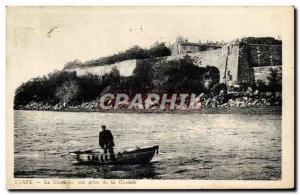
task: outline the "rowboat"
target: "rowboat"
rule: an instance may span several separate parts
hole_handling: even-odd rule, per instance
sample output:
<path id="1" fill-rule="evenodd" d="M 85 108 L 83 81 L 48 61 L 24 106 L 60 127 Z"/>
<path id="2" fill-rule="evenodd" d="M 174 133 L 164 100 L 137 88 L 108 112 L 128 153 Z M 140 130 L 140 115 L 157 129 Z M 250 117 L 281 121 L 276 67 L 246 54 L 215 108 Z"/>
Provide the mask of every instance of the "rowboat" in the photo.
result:
<path id="1" fill-rule="evenodd" d="M 112 155 L 110 154 L 105 154 L 99 151 L 91 150 L 82 150 L 70 152 L 72 156 L 76 159 L 78 164 L 93 165 L 103 165 L 124 164 L 149 164 L 152 159 L 156 151 L 157 155 L 158 153 L 159 147 L 157 144 L 156 146 L 144 148 L 138 148 L 138 146 L 135 150 L 120 152 Z"/>

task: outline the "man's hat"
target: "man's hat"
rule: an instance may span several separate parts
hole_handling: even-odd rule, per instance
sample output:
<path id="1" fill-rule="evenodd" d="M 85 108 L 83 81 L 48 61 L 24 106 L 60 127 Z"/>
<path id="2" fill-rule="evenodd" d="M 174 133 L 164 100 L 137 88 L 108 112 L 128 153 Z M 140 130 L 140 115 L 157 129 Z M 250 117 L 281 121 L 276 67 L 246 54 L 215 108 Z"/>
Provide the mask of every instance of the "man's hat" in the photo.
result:
<path id="1" fill-rule="evenodd" d="M 102 128 L 106 128 L 106 125 L 101 125 Z"/>

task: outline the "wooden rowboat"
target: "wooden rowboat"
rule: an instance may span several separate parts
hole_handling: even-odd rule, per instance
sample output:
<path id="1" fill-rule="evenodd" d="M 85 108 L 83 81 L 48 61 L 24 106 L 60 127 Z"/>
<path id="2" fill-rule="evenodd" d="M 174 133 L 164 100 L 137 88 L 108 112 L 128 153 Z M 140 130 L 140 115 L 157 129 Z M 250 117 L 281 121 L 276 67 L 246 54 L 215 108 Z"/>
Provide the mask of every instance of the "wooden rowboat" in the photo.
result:
<path id="1" fill-rule="evenodd" d="M 104 154 L 98 151 L 92 150 L 85 150 L 70 152 L 73 157 L 77 160 L 78 164 L 97 165 L 102 165 L 123 164 L 149 164 L 152 159 L 155 153 L 155 151 L 158 155 L 159 146 L 152 146 L 154 147 L 142 148 L 138 148 L 134 150 L 122 152 L 117 153 L 113 155 L 108 154 Z"/>

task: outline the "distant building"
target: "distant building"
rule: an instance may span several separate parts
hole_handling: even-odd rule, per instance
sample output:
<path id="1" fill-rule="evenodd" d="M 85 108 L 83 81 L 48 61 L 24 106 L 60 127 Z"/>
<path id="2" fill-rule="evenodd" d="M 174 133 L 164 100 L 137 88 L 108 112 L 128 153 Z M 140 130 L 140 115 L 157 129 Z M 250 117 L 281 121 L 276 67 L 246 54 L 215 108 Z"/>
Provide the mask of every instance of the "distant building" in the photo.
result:
<path id="1" fill-rule="evenodd" d="M 277 69 L 281 72 L 282 60 L 282 41 L 271 37 L 249 37 L 245 38 L 239 39 L 226 43 L 221 46 L 217 44 L 194 44 L 199 45 L 199 49 L 186 41 L 179 40 L 172 49 L 174 55 L 168 57 L 169 61 L 180 58 L 187 54 L 193 57 L 199 58 L 200 60 L 198 65 L 203 67 L 208 66 L 214 66 L 218 68 L 220 72 L 220 82 L 230 85 L 245 83 L 253 83 L 259 80 L 268 83 L 267 77 L 269 74 L 271 69 Z M 181 47 L 189 45 L 191 47 Z"/>
<path id="2" fill-rule="evenodd" d="M 181 37 L 179 37 L 175 40 L 177 41 L 171 46 L 171 55 L 177 55 L 191 53 L 195 53 L 203 51 L 213 50 L 217 49 L 222 48 L 222 46 L 216 43 L 194 43 L 188 42 L 188 40 Z"/>

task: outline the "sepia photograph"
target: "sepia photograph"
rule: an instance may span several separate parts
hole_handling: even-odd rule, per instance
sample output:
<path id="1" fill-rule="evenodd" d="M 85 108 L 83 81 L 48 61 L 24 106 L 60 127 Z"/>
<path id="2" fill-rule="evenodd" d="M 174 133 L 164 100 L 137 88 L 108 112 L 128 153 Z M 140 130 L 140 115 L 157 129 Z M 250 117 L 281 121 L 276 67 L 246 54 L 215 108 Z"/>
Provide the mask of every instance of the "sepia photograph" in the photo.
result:
<path id="1" fill-rule="evenodd" d="M 7 189 L 289 189 L 294 188 L 294 7 L 199 7 L 195 6 L 179 7 L 92 7 L 77 6 L 61 7 L 7 6 L 6 17 L 7 137 Z"/>

